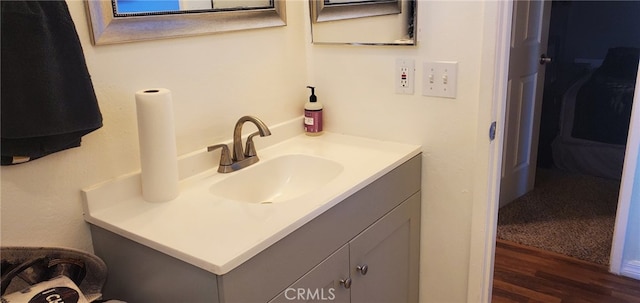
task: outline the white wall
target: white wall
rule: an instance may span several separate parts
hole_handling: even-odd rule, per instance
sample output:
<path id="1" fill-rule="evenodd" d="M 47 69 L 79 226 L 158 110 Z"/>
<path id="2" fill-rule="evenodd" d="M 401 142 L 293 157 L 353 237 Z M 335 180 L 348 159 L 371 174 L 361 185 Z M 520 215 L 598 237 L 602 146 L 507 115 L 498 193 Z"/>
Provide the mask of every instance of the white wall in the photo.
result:
<path id="1" fill-rule="evenodd" d="M 476 1 L 418 1 L 418 47 L 324 46 L 310 45 L 307 2 L 292 0 L 287 2 L 288 27 L 159 41 L 95 47 L 90 44 L 83 4 L 78 1 L 68 1 L 80 36 L 105 122 L 104 128 L 85 136 L 82 147 L 52 155 L 27 164 L 2 168 L 2 245 L 68 246 L 91 251 L 90 233 L 82 218 L 80 188 L 139 169 L 135 109 L 133 95 L 136 90 L 152 87 L 166 87 L 173 91 L 179 155 L 230 137 L 233 124 L 240 115 L 255 114 L 271 125 L 301 114 L 307 94 L 306 85 L 315 84 L 318 97 L 325 105 L 326 130 L 388 140 L 420 144 L 423 148 L 423 181 L 421 275 L 421 302 L 466 302 L 473 210 L 483 208 L 487 166 L 484 156 L 488 154 L 484 116 L 488 116 L 493 75 L 490 66 L 495 55 L 487 46 L 493 44 L 495 39 L 487 29 L 496 21 L 488 17 L 496 5 Z M 458 60 L 458 96 L 455 100 L 421 96 L 422 62 L 428 60 Z M 393 81 L 395 59 L 399 57 L 408 57 L 416 60 L 416 93 L 412 95 L 395 95 Z"/>
<path id="2" fill-rule="evenodd" d="M 479 135 L 487 135 L 489 124 L 479 130 L 478 114 L 492 107 L 491 99 L 481 98 L 488 87 L 481 87 L 482 81 L 487 81 L 490 92 L 493 74 L 481 77 L 487 70 L 483 64 L 494 59 L 495 53 L 484 53 L 485 46 L 494 44 L 495 37 L 485 37 L 485 21 L 492 23 L 496 20 L 485 20 L 485 8 L 497 6 L 477 1 L 418 1 L 418 48 L 387 47 L 315 46 L 311 48 L 312 76 L 318 98 L 325 104 L 326 126 L 328 130 L 388 140 L 414 143 L 423 145 L 423 169 L 421 302 L 465 302 L 467 295 L 467 278 L 469 267 L 472 216 L 473 204 L 487 201 L 475 198 L 485 192 L 474 192 L 474 182 L 478 181 L 486 188 L 486 167 L 478 153 L 489 153 L 478 149 L 489 140 Z M 458 61 L 458 95 L 456 99 L 422 97 L 422 62 L 427 60 Z M 400 57 L 414 58 L 416 63 L 416 93 L 412 95 L 395 95 L 393 78 L 395 59 Z M 473 179 L 480 172 L 484 177 Z"/>
<path id="3" fill-rule="evenodd" d="M 234 123 L 241 115 L 255 114 L 270 125 L 291 119 L 302 114 L 307 92 L 306 45 L 307 36 L 303 2 L 288 1 L 288 26 L 283 27 L 205 36 L 104 46 L 91 46 L 83 1 L 71 0 L 68 4 L 81 41 L 104 120 L 104 126 L 95 132 L 85 136 L 81 147 L 61 152 L 24 164 L 2 168 L 2 200 L 1 215 L 2 245 L 65 246 L 92 251 L 90 232 L 82 217 L 80 189 L 139 169 L 139 161 L 134 93 L 139 90 L 152 87 L 167 87 L 173 94 L 178 154 L 184 154 L 231 137 Z"/>

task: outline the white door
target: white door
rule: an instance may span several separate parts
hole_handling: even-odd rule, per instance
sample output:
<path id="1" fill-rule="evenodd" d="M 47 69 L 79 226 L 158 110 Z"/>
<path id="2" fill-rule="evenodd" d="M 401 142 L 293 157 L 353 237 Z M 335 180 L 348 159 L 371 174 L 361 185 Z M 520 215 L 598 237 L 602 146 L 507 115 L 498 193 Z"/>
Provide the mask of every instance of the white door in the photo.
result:
<path id="1" fill-rule="evenodd" d="M 611 252 L 610 267 L 611 272 L 640 280 L 640 223 L 640 199 L 635 198 L 636 192 L 640 190 L 640 181 L 636 180 L 640 175 L 640 158 L 638 155 L 640 148 L 640 62 L 637 76 L 632 111 L 626 148 L 624 165 L 618 202 L 614 235 Z"/>
<path id="2" fill-rule="evenodd" d="M 538 139 L 541 110 L 542 92 L 544 84 L 544 66 L 541 62 L 541 58 L 546 51 L 551 7 L 551 1 L 529 0 L 517 0 L 514 4 L 507 96 L 506 115 L 500 191 L 500 208 L 533 189 L 536 169 Z"/>

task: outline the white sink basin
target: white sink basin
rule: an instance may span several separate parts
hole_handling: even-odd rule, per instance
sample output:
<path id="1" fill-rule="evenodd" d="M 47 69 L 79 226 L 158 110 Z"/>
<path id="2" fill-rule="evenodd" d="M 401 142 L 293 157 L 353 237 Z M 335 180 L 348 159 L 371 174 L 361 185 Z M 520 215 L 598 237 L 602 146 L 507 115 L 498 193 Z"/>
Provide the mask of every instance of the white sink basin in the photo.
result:
<path id="1" fill-rule="evenodd" d="M 277 157 L 243 169 L 212 185 L 209 189 L 211 194 L 226 199 L 250 203 L 268 204 L 286 202 L 318 189 L 337 177 L 343 170 L 343 166 L 335 161 L 319 157 L 301 154 L 292 154 Z"/>

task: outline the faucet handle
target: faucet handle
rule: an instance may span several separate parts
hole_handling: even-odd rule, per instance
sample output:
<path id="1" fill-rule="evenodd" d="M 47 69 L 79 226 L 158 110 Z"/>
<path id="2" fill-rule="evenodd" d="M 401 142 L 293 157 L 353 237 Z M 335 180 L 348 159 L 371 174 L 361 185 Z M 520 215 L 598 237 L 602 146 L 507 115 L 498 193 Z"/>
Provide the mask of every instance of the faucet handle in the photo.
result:
<path id="1" fill-rule="evenodd" d="M 249 135 L 247 139 L 244 153 L 245 157 L 252 157 L 257 155 L 256 148 L 255 150 L 255 145 L 253 141 L 253 137 L 260 135 L 260 132 L 258 131 Z"/>
<path id="2" fill-rule="evenodd" d="M 226 144 L 216 144 L 218 145 L 214 145 L 207 147 L 207 151 L 210 152 L 218 148 L 222 148 L 220 162 L 220 166 L 229 166 L 233 164 L 232 160 L 231 159 L 229 148 Z"/>

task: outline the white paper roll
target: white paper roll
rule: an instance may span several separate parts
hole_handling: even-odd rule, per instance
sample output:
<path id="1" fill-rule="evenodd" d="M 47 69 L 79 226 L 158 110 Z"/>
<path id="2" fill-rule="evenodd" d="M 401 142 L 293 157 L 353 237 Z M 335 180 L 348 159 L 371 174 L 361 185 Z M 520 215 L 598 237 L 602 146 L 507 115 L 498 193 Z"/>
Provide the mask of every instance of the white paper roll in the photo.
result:
<path id="1" fill-rule="evenodd" d="M 179 195 L 177 155 L 175 136 L 172 98 L 170 90 L 162 88 L 137 91 L 135 95 L 137 114 L 141 164 L 142 195 L 145 200 L 151 202 L 162 202 L 172 200 Z"/>

